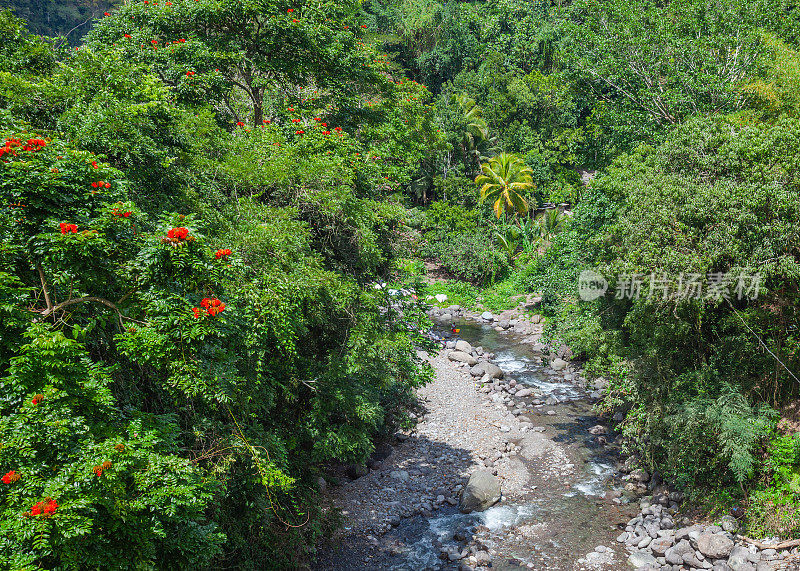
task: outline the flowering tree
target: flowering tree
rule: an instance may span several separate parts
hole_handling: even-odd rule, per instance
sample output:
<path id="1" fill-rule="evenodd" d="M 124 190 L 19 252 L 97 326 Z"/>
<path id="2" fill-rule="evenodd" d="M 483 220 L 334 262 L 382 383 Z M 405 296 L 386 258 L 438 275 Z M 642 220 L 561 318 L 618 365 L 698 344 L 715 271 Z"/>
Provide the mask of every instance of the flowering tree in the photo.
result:
<path id="1" fill-rule="evenodd" d="M 153 66 L 163 81 L 176 87 L 183 98 L 200 102 L 212 97 L 235 119 L 240 120 L 243 110 L 236 100 L 244 98 L 253 125 L 260 126 L 264 118 L 265 95 L 272 89 L 294 91 L 312 83 L 318 88 L 376 82 L 379 78 L 369 64 L 368 54 L 356 49 L 361 29 L 349 23 L 358 7 L 358 2 L 293 3 L 271 0 L 246 0 L 234 2 L 217 2 L 213 0 L 176 0 L 172 2 L 142 0 L 123 5 L 96 25 L 87 40 L 87 45 L 97 52 L 111 46 L 120 47 L 129 61 L 143 61 Z"/>

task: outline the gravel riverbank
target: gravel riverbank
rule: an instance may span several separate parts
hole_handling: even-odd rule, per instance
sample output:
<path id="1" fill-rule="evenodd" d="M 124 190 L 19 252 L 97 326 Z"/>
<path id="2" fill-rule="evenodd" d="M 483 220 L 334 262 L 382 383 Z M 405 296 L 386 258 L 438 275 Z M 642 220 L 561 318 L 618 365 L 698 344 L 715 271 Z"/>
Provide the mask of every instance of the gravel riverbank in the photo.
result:
<path id="1" fill-rule="evenodd" d="M 629 459 L 619 457 L 619 437 L 594 415 L 591 403 L 599 398 L 601 385 L 589 383 L 569 361 L 569 348 L 550 348 L 540 344 L 541 327 L 536 316 L 476 314 L 455 306 L 430 311 L 434 319 L 462 330 L 436 355 L 421 354 L 435 370 L 435 381 L 417 391 L 422 410 L 415 429 L 379 446 L 367 466 L 351 466 L 343 485 L 329 487 L 325 497 L 330 507 L 341 509 L 346 524 L 332 543 L 323 549 L 314 568 L 330 570 L 369 569 L 421 570 L 426 569 L 593 569 L 764 571 L 775 569 L 798 569 L 794 552 L 748 543 L 737 534 L 731 517 L 722 526 L 704 525 L 679 516 L 680 494 L 667 489 Z M 458 510 L 467 482 L 490 481 L 497 477 L 499 502 L 485 511 L 465 515 Z"/>

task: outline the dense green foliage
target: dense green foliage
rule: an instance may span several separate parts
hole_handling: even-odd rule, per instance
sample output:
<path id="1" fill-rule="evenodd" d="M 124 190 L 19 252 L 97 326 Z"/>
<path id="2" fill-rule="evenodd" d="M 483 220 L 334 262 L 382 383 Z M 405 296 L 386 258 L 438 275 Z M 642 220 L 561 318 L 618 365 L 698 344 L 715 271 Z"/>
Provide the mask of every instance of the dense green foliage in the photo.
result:
<path id="1" fill-rule="evenodd" d="M 420 288 L 426 260 L 456 279 L 432 286 L 455 302 L 498 310 L 514 306 L 521 295 L 540 294 L 549 340 L 569 345 L 589 375 L 609 380 L 604 409 L 622 413 L 626 448 L 670 483 L 690 489 L 750 490 L 751 530 L 797 534 L 798 458 L 796 438 L 781 433 L 775 420 L 799 395 L 800 182 L 795 150 L 800 142 L 800 5 L 782 0 L 550 2 L 380 0 L 289 4 L 268 0 L 137 0 L 118 3 L 11 4 L 37 34 L 60 35 L 92 13 L 98 16 L 81 40 L 40 38 L 9 12 L 0 10 L 0 440 L 0 556 L 14 567 L 201 567 L 286 568 L 302 566 L 336 517 L 318 508 L 317 479 L 328 462 L 363 462 L 377 439 L 403 423 L 415 389 L 429 377 L 416 356 L 424 306 L 408 295 L 395 306 L 377 280 Z M 651 281 L 726 274 L 734 277 L 727 296 L 647 295 Z M 590 302 L 578 296 L 579 274 L 590 268 L 610 278 L 608 294 Z M 635 274 L 645 295 L 617 297 Z M 735 276 L 759 272 L 760 282 L 746 289 Z"/>
<path id="2" fill-rule="evenodd" d="M 178 1 L 167 4 L 129 3 L 97 25 L 80 48 L 60 53 L 2 12 L 3 37 L 15 39 L 0 51 L 0 143 L 0 261 L 0 307 L 4 317 L 0 358 L 0 472 L 8 476 L 0 486 L 0 559 L 12 567 L 152 567 L 168 569 L 195 567 L 287 568 L 301 565 L 318 537 L 333 521 L 314 500 L 321 466 L 327 462 L 363 462 L 373 449 L 372 440 L 402 424 L 414 389 L 428 378 L 413 352 L 423 314 L 413 299 L 386 313 L 389 298 L 370 284 L 393 271 L 406 211 L 394 194 L 437 139 L 424 102 L 426 91 L 410 81 L 388 80 L 341 5 L 293 10 L 262 2 L 236 6 Z M 273 21 L 252 44 L 292 50 L 308 34 L 307 57 L 323 64 L 277 73 L 285 57 L 260 70 L 272 83 L 253 78 L 247 45 L 238 50 L 202 22 L 234 19 L 246 28 L 265 18 Z M 126 44 L 130 31 L 148 42 L 146 55 Z M 286 88 L 314 82 L 314 93 L 284 96 Z M 242 74 L 263 86 L 262 99 L 251 97 L 257 83 L 239 85 Z M 214 50 L 219 72 L 200 66 Z M 256 126 L 259 102 L 268 102 L 270 111 Z M 153 45 L 174 44 L 161 59 Z M 342 73 L 357 60 L 364 74 Z M 320 24 L 333 31 L 321 42 Z"/>

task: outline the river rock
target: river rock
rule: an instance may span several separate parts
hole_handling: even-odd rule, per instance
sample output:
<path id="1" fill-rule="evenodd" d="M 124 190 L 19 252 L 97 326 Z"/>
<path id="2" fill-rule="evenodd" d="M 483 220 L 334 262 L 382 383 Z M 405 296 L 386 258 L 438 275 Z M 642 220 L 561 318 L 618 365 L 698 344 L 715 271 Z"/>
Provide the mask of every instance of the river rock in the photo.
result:
<path id="1" fill-rule="evenodd" d="M 483 511 L 490 507 L 499 501 L 501 497 L 500 481 L 488 470 L 477 470 L 471 474 L 466 486 L 462 492 L 460 508 L 462 512 L 467 513 L 474 511 Z"/>
<path id="2" fill-rule="evenodd" d="M 518 398 L 523 398 L 529 396 L 533 393 L 533 390 L 529 388 L 524 388 L 519 390 L 518 390 L 515 395 Z"/>
<path id="3" fill-rule="evenodd" d="M 713 559 L 723 559 L 729 556 L 734 546 L 733 541 L 726 536 L 722 534 L 702 533 L 697 539 L 697 545 L 698 549 L 705 557 Z"/>
<path id="4" fill-rule="evenodd" d="M 728 566 L 735 571 L 755 571 L 755 566 L 750 561 L 751 554 L 748 549 L 742 546 L 734 546 L 727 561 Z"/>
<path id="5" fill-rule="evenodd" d="M 488 566 L 492 563 L 492 559 L 489 553 L 485 551 L 479 551 L 473 556 L 475 557 L 477 566 Z"/>
<path id="6" fill-rule="evenodd" d="M 673 544 L 673 539 L 667 536 L 663 536 L 652 540 L 649 546 L 653 553 L 659 556 L 663 556 L 666 552 Z"/>
<path id="7" fill-rule="evenodd" d="M 466 353 L 470 353 L 474 350 L 470 343 L 464 340 L 460 339 L 455 342 L 455 349 Z"/>
<path id="8" fill-rule="evenodd" d="M 684 555 L 690 553 L 694 556 L 694 552 L 689 542 L 685 540 L 681 540 L 680 542 L 666 550 L 664 555 L 667 562 L 673 565 L 683 565 L 684 561 Z"/>
<path id="9" fill-rule="evenodd" d="M 468 353 L 461 351 L 451 351 L 448 355 L 448 359 L 452 361 L 462 362 L 466 363 L 471 366 L 477 364 L 477 359 Z"/>
<path id="10" fill-rule="evenodd" d="M 486 311 L 481 314 L 481 318 L 487 321 L 492 321 L 494 318 L 493 314 L 490 312 Z"/>
<path id="11" fill-rule="evenodd" d="M 488 362 L 483 361 L 478 363 L 470 369 L 470 375 L 477 377 L 487 375 L 489 379 L 499 379 L 504 377 L 504 371 L 498 366 Z"/>
<path id="12" fill-rule="evenodd" d="M 629 564 L 636 568 L 651 566 L 650 567 L 660 568 L 660 565 L 654 556 L 645 552 L 640 551 L 638 552 L 634 552 L 629 556 L 628 561 Z"/>
<path id="13" fill-rule="evenodd" d="M 733 533 L 737 531 L 739 526 L 738 521 L 734 517 L 729 515 L 726 515 L 721 518 L 721 526 L 723 530 Z"/>
<path id="14" fill-rule="evenodd" d="M 552 361 L 551 366 L 554 370 L 559 371 L 560 371 L 566 368 L 567 364 L 567 362 L 560 358 L 557 358 Z"/>

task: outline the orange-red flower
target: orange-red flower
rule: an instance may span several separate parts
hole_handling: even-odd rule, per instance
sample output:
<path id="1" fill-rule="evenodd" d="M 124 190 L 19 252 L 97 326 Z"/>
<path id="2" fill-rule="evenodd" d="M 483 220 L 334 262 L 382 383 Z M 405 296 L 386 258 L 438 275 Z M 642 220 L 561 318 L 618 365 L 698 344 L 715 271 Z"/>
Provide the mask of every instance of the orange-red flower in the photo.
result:
<path id="1" fill-rule="evenodd" d="M 219 258 L 230 256 L 233 252 L 229 249 L 220 249 L 216 251 L 215 256 L 216 259 L 221 259 Z"/>
<path id="2" fill-rule="evenodd" d="M 226 306 L 223 302 L 216 298 L 204 298 L 201 302 L 201 306 L 209 316 L 215 316 L 225 310 Z M 195 314 L 197 318 L 201 312 L 198 308 L 194 308 L 193 311 L 196 310 Z"/>
<path id="3" fill-rule="evenodd" d="M 73 233 L 77 234 L 77 225 L 69 223 L 63 223 L 63 222 L 59 224 L 61 234 L 64 235 L 69 233 Z"/>
<path id="4" fill-rule="evenodd" d="M 18 473 L 13 470 L 8 471 L 2 478 L 2 482 L 6 484 L 10 484 L 17 481 L 22 477 Z"/>
<path id="5" fill-rule="evenodd" d="M 32 506 L 30 512 L 25 514 L 32 517 L 41 515 L 48 516 L 52 515 L 57 510 L 58 506 L 57 502 L 49 497 L 43 501 L 39 502 Z"/>
<path id="6" fill-rule="evenodd" d="M 174 241 L 181 241 L 186 240 L 189 232 L 187 228 L 183 227 L 176 227 L 169 230 L 167 234 L 167 238 Z"/>

